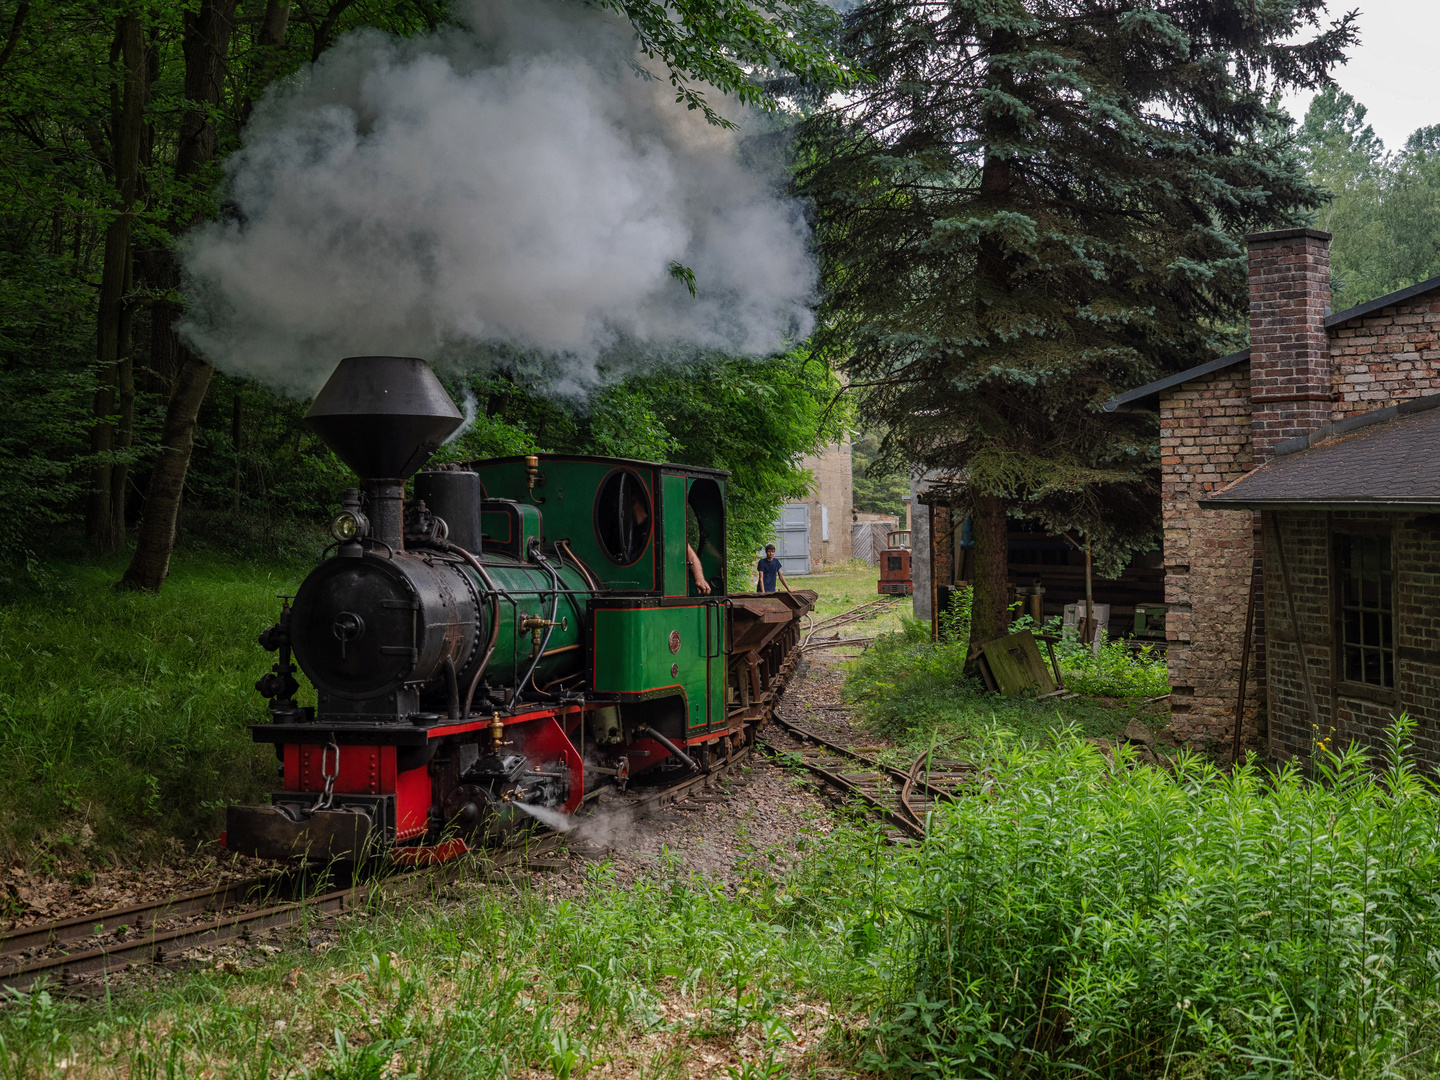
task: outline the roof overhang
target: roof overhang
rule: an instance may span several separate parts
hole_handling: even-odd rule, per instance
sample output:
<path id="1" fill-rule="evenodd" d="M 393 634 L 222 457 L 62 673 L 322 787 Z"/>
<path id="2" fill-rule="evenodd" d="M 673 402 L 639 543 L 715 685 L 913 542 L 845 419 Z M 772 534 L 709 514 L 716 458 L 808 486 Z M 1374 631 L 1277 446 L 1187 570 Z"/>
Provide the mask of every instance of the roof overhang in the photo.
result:
<path id="1" fill-rule="evenodd" d="M 1273 500 L 1238 497 L 1234 498 L 1215 498 L 1199 500 L 1197 505 L 1202 509 L 1259 511 L 1266 510 L 1289 510 L 1411 512 L 1418 511 L 1425 512 L 1440 511 L 1440 499 L 1308 500 Z"/>
<path id="2" fill-rule="evenodd" d="M 1164 391 L 1210 374 L 1250 360 L 1250 349 L 1246 348 L 1141 387 L 1123 393 L 1105 402 L 1102 407 L 1107 412 L 1143 412 L 1157 409 L 1160 394 Z"/>

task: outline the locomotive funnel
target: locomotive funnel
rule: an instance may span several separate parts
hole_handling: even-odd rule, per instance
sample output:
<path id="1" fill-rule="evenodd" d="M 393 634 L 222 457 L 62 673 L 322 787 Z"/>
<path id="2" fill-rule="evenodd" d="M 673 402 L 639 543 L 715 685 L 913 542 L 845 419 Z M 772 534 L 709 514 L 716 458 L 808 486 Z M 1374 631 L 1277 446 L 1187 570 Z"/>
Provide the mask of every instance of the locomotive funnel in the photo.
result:
<path id="1" fill-rule="evenodd" d="M 427 363 L 419 358 L 384 356 L 359 356 L 342 359 L 306 413 L 305 420 L 333 451 L 364 480 L 385 479 L 404 481 L 413 475 L 464 419 Z"/>

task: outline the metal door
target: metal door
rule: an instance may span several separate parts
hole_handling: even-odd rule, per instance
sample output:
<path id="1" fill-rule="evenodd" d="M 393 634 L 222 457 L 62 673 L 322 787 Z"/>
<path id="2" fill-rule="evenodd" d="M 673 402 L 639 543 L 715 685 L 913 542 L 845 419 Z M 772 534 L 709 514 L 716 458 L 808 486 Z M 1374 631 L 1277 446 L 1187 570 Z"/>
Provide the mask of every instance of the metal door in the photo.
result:
<path id="1" fill-rule="evenodd" d="M 781 560 L 783 572 L 788 576 L 797 575 L 806 575 L 810 573 L 809 545 L 810 509 L 808 503 L 793 503 L 783 507 L 776 529 L 777 535 L 777 557 Z"/>

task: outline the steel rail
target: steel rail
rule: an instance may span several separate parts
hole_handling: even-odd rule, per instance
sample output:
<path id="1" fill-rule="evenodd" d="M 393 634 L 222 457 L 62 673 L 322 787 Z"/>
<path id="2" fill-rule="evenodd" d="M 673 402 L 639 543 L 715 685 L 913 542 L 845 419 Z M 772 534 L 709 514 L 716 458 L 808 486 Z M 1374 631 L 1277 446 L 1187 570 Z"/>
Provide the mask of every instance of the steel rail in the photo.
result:
<path id="1" fill-rule="evenodd" d="M 842 626 L 865 621 L 878 616 L 897 602 L 892 597 L 883 597 L 813 623 L 800 643 L 799 648 L 803 649 L 810 646 L 811 640 L 818 631 L 836 629 Z"/>
<path id="2" fill-rule="evenodd" d="M 311 897 L 166 930 L 156 929 L 159 921 L 241 904 L 259 889 L 279 885 L 279 879 L 251 879 L 175 897 L 60 921 L 21 928 L 4 937 L 0 959 L 34 947 L 53 947 L 92 935 L 97 924 L 125 922 L 149 933 L 78 952 L 39 957 L 0 969 L 0 987 L 24 992 L 45 976 L 65 978 L 117 972 L 137 963 L 159 964 L 197 946 L 215 945 L 273 927 L 293 925 L 311 917 L 340 914 L 366 905 L 376 899 L 395 899 L 454 878 L 474 861 L 459 860 L 347 886 Z M 710 769 L 610 810 L 586 815 L 569 831 L 583 837 L 588 828 L 624 822 L 682 798 L 697 787 L 705 787 L 748 761 L 752 747 L 744 746 Z M 564 834 L 548 833 L 522 849 L 506 852 L 480 869 L 490 873 L 524 864 L 530 856 L 552 850 Z"/>
<path id="3" fill-rule="evenodd" d="M 3 938 L 5 957 L 28 948 L 52 946 L 91 935 L 96 924 L 119 919 L 133 919 L 137 929 L 149 928 L 150 933 L 74 953 L 57 953 L 0 969 L 0 987 L 24 992 L 47 974 L 67 978 L 120 971 L 137 963 L 160 964 L 191 948 L 219 944 L 269 928 L 293 925 L 311 917 L 337 915 L 368 905 L 376 899 L 393 900 L 450 880 L 475 862 L 460 860 L 347 886 L 311 897 L 168 930 L 157 930 L 159 921 L 243 903 L 257 886 L 276 883 L 255 879 L 88 916 L 23 928 Z M 570 831 L 582 836 L 588 827 L 619 823 L 686 796 L 693 788 L 706 786 L 750 759 L 750 746 L 743 747 L 711 769 L 607 812 L 587 815 Z M 501 852 L 499 858 L 476 868 L 488 872 L 521 866 L 532 856 L 553 850 L 563 833 L 547 833 L 522 849 Z"/>
<path id="4" fill-rule="evenodd" d="M 777 713 L 771 719 L 796 737 L 816 743 L 837 754 L 848 757 L 869 767 L 883 771 L 890 776 L 903 782 L 909 777 L 908 773 L 825 738 L 810 730 L 781 717 Z M 954 800 L 954 793 L 934 786 L 927 781 L 921 781 L 916 776 L 915 781 L 925 793 L 934 799 Z M 961 763 L 957 771 L 968 772 L 979 771 L 967 763 Z"/>
<path id="5" fill-rule="evenodd" d="M 794 762 L 846 794 L 860 799 L 898 829 L 916 839 L 922 839 L 928 831 L 926 820 L 910 801 L 917 792 L 923 793 L 932 805 L 941 800 L 953 801 L 958 797 L 954 791 L 938 787 L 930 782 L 930 773 L 922 780 L 921 771 L 933 754 L 933 747 L 921 753 L 908 769 L 902 770 L 822 736 L 777 715 L 772 717 L 778 725 L 798 740 L 812 742 L 828 753 L 864 766 L 875 779 L 877 793 L 882 780 L 899 783 L 893 806 L 884 802 L 842 772 L 805 758 L 803 750 L 798 754 L 766 742 L 763 747 L 781 763 Z M 961 774 L 955 778 L 960 781 L 980 772 L 975 766 L 964 762 L 949 763 L 946 773 Z"/>
<path id="6" fill-rule="evenodd" d="M 150 934 L 78 952 L 41 957 L 0 971 L 0 987 L 23 992 L 45 976 L 57 976 L 63 980 L 100 973 L 108 975 L 140 963 L 161 964 L 194 947 L 219 944 L 269 928 L 293 925 L 311 917 L 341 914 L 380 899 L 396 899 L 451 880 L 466 864 L 459 861 L 359 883 L 326 893 L 252 911 L 223 916 L 203 923 L 159 931 L 152 920 Z M 540 842 L 484 868 L 488 871 L 508 868 L 555 845 L 556 836 L 542 837 Z M 149 908 L 162 911 L 170 901 L 160 901 Z"/>
<path id="7" fill-rule="evenodd" d="M 222 909 L 250 899 L 255 895 L 282 885 L 284 874 L 266 878 L 253 877 L 156 901 L 105 910 L 88 915 L 18 928 L 0 936 L 0 958 L 34 949 L 50 947 L 96 935 L 96 926 L 129 926 L 138 930 L 165 918 L 173 918 Z"/>
<path id="8" fill-rule="evenodd" d="M 803 768 L 815 774 L 836 788 L 866 803 L 897 828 L 916 839 L 923 839 L 925 834 L 923 825 L 917 825 L 912 811 L 908 818 L 904 812 L 896 810 L 841 774 L 804 759 L 803 755 L 798 755 L 760 739 L 757 744 L 779 762 L 796 761 Z"/>

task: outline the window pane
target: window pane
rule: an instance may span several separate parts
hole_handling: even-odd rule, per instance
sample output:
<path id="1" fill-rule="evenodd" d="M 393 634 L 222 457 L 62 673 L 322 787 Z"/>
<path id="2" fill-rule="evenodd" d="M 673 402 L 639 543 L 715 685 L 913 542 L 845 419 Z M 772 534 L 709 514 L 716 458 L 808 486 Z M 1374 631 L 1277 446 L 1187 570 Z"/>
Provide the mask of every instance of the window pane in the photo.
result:
<path id="1" fill-rule="evenodd" d="M 1343 636 L 1342 640 L 1347 643 L 1359 643 L 1361 638 L 1360 631 L 1360 612 L 1353 610 L 1342 610 Z"/>
<path id="2" fill-rule="evenodd" d="M 1378 613 L 1367 611 L 1362 613 L 1362 633 L 1359 643 L 1368 646 L 1378 646 L 1380 642 L 1380 635 L 1379 631 L 1380 617 Z"/>
<path id="3" fill-rule="evenodd" d="M 1394 684 L 1393 593 L 1390 538 L 1382 535 L 1351 536 L 1336 536 L 1337 590 L 1339 597 L 1339 630 L 1342 648 L 1343 679 L 1391 688 Z"/>
<path id="4" fill-rule="evenodd" d="M 1384 685 L 1382 678 L 1382 673 L 1379 650 L 1373 649 L 1363 649 L 1363 682 L 1375 685 Z"/>
<path id="5" fill-rule="evenodd" d="M 1367 574 L 1361 580 L 1361 604 L 1367 608 L 1379 608 L 1380 594 L 1378 578 Z"/>

